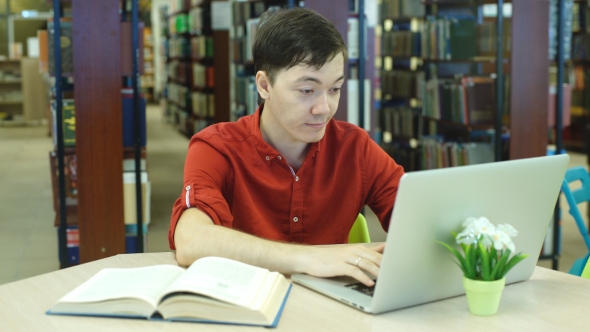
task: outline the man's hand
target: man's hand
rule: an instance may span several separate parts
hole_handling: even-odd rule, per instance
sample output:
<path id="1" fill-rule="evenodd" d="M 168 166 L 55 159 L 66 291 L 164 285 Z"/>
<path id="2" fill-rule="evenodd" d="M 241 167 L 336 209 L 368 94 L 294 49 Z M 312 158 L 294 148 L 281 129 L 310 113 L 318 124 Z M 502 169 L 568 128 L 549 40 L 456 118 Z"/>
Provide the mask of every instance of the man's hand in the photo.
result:
<path id="1" fill-rule="evenodd" d="M 260 238 L 221 226 L 214 225 L 212 221 L 206 214 L 195 208 L 184 210 L 181 216 L 174 235 L 176 247 L 176 257 L 180 265 L 188 266 L 201 257 L 212 256 L 224 257 L 287 274 L 304 273 L 320 277 L 349 276 L 354 278 L 368 286 L 373 286 L 374 282 L 367 274 L 377 276 L 380 268 L 382 255 L 385 245 L 376 243 L 331 245 L 321 245 L 315 246 L 276 242 Z"/>
<path id="2" fill-rule="evenodd" d="M 374 276 L 379 274 L 382 256 L 386 244 L 381 244 L 375 247 L 372 247 L 361 244 L 356 244 L 352 245 L 316 246 L 300 246 L 299 261 L 301 265 L 296 269 L 313 276 L 322 277 L 349 276 L 354 278 L 368 286 L 373 286 L 375 283 L 367 274 Z"/>

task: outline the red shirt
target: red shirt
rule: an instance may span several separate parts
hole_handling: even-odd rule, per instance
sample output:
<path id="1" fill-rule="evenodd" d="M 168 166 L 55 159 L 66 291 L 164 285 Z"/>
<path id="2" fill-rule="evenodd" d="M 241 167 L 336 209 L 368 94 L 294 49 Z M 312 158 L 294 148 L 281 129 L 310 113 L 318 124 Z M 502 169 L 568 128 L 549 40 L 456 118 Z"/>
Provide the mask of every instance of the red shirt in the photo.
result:
<path id="1" fill-rule="evenodd" d="M 366 204 L 373 210 L 381 222 L 383 229 L 387 230 L 400 178 L 405 171 L 374 142 L 364 130 L 352 124 L 331 119 L 327 125 L 325 135 L 319 142 L 313 143 L 301 167 L 293 174 L 284 158 L 262 138 L 259 126 L 261 107 L 255 114 L 241 118 L 236 122 L 220 123 L 210 126 L 193 136 L 190 142 L 184 170 L 184 189 L 173 207 L 169 232 L 170 249 L 175 249 L 174 234 L 178 220 L 185 209 L 195 207 L 207 214 L 215 224 L 239 230 L 260 237 L 278 241 L 311 244 L 336 244 L 347 243 L 349 232 L 359 212 Z"/>

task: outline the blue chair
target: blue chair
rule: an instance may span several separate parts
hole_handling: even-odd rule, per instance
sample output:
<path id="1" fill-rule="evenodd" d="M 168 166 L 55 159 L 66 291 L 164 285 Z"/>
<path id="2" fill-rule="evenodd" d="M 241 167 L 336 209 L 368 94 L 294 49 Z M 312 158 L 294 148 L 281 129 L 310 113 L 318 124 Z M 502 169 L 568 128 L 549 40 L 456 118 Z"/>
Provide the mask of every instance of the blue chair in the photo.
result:
<path id="1" fill-rule="evenodd" d="M 571 274 L 580 276 L 590 256 L 590 237 L 588 231 L 581 214 L 578 208 L 578 204 L 590 201 L 590 177 L 588 171 L 583 167 L 574 167 L 567 170 L 562 185 L 562 190 L 569 206 L 569 212 L 574 219 L 588 249 L 588 253 L 582 258 L 576 260 L 569 272 Z M 572 191 L 568 185 L 575 181 L 581 181 L 581 188 Z"/>
<path id="2" fill-rule="evenodd" d="M 359 214 L 349 234 L 348 243 L 369 243 L 371 242 L 368 229 L 367 223 L 365 217 L 361 214 Z"/>

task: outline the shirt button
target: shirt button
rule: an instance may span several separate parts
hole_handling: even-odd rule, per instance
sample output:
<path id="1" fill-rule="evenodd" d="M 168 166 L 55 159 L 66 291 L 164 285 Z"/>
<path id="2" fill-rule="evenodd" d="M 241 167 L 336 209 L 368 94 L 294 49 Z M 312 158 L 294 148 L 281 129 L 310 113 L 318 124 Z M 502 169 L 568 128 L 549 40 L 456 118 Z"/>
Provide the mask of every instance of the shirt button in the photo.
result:
<path id="1" fill-rule="evenodd" d="M 299 181 L 299 177 L 297 175 L 295 178 L 296 181 Z"/>
<path id="2" fill-rule="evenodd" d="M 280 160 L 282 160 L 282 156 L 281 158 L 280 154 L 277 158 Z"/>
<path id="3" fill-rule="evenodd" d="M 267 161 L 270 160 L 269 156 L 266 156 L 266 159 Z"/>
<path id="4" fill-rule="evenodd" d="M 293 220 L 294 222 L 298 222 L 298 217 L 294 217 Z"/>

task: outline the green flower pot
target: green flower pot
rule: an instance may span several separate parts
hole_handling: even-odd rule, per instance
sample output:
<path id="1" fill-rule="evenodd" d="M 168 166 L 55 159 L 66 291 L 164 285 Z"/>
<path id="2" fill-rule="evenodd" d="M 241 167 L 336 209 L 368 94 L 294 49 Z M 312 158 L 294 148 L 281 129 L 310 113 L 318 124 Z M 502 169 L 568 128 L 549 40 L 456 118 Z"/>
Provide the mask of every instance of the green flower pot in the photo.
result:
<path id="1" fill-rule="evenodd" d="M 496 315 L 501 297 L 502 292 L 505 286 L 505 278 L 493 281 L 488 281 L 474 280 L 464 277 L 463 278 L 463 283 L 466 293 L 469 309 L 472 314 L 482 316 Z"/>

